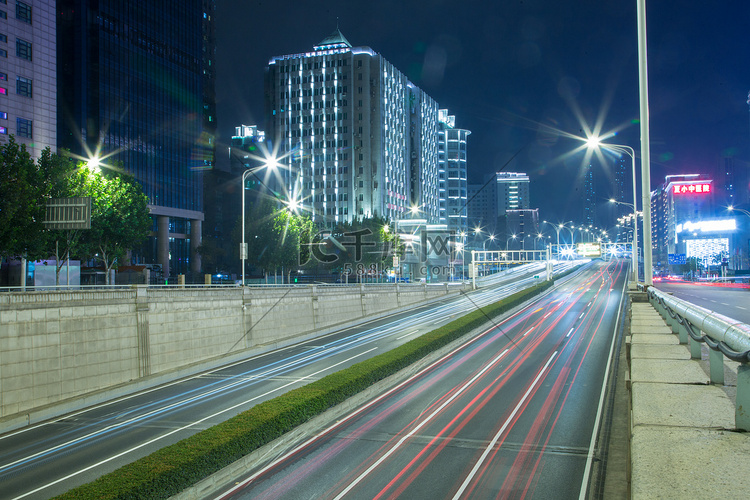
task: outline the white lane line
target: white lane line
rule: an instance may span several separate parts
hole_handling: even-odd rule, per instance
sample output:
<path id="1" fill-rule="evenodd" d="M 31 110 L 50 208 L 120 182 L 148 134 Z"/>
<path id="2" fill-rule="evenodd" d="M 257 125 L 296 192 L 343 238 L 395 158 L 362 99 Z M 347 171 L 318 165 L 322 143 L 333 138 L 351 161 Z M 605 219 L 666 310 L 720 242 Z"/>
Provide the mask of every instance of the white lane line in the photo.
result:
<path id="1" fill-rule="evenodd" d="M 399 337 L 397 337 L 397 340 L 399 340 L 412 335 L 418 332 L 420 330 L 415 330 Z"/>
<path id="2" fill-rule="evenodd" d="M 316 376 L 335 367 L 367 354 L 377 349 L 376 347 L 368 350 L 334 364 L 327 367 L 316 372 L 305 376 L 274 389 L 233 406 L 220 411 L 189 424 L 176 429 L 126 450 L 118 454 L 96 463 L 28 492 L 13 499 L 18 500 L 34 494 L 47 488 L 81 474 L 125 455 L 139 449 L 150 445 L 171 435 L 190 428 L 224 413 L 228 412 L 261 398 L 290 386 L 299 382 Z"/>
<path id="3" fill-rule="evenodd" d="M 533 327 L 527 331 L 523 336 L 524 337 L 526 336 L 533 331 L 534 328 Z"/>
<path id="4" fill-rule="evenodd" d="M 731 305 L 726 303 L 722 302 L 721 301 L 721 305 L 728 306 L 729 306 Z"/>
<path id="5" fill-rule="evenodd" d="M 593 302 L 589 302 L 586 307 L 590 307 L 592 303 Z"/>
<path id="6" fill-rule="evenodd" d="M 587 491 L 594 454 L 594 449 L 603 411 L 605 393 L 608 387 L 608 382 L 610 371 L 610 367 L 615 354 L 615 341 L 618 335 L 613 335 L 610 348 L 610 352 L 605 370 L 597 413 L 594 424 L 588 452 L 584 475 L 582 481 L 579 496 L 579 500 L 585 500 Z M 622 311 L 622 303 L 625 296 L 625 284 L 623 287 L 620 302 L 616 311 Z M 615 323 L 614 332 L 619 332 L 618 328 L 620 317 L 618 313 Z"/>
<path id="7" fill-rule="evenodd" d="M 585 314 L 585 312 L 582 312 L 579 317 L 578 319 L 581 319 Z"/>
<path id="8" fill-rule="evenodd" d="M 500 437 L 505 431 L 532 391 L 538 383 L 540 379 L 558 353 L 556 350 L 548 360 L 531 385 L 508 418 L 496 434 L 468 475 L 454 496 L 452 500 L 458 500 L 473 479 L 479 469 L 491 451 L 495 446 Z"/>
<path id="9" fill-rule="evenodd" d="M 366 470 L 352 481 L 349 485 L 336 496 L 334 500 L 338 500 L 342 498 L 400 447 L 407 440 L 430 421 L 455 399 L 469 387 L 507 353 L 509 349 L 506 349 L 496 357 L 479 372 L 467 382 L 447 400 L 403 437 L 390 449 Z"/>
<path id="10" fill-rule="evenodd" d="M 570 336 L 574 330 L 574 328 L 571 328 L 567 335 L 566 334 L 566 338 Z"/>
<path id="11" fill-rule="evenodd" d="M 736 307 L 743 310 L 746 310 L 746 308 L 741 306 L 734 306 Z"/>

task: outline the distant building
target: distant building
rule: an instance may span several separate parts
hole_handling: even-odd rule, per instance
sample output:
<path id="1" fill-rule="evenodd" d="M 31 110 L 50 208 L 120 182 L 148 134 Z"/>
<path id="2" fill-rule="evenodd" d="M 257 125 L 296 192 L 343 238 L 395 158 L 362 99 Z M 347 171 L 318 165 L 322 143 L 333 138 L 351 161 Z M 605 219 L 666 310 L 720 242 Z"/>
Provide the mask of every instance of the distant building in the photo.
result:
<path id="1" fill-rule="evenodd" d="M 729 254 L 732 249 L 730 244 L 733 230 L 728 225 L 715 223 L 719 220 L 732 220 L 732 226 L 737 227 L 732 216 L 717 218 L 714 211 L 714 199 L 715 183 L 709 176 L 700 174 L 666 176 L 664 183 L 651 193 L 653 263 L 658 267 L 666 268 L 669 264 L 671 254 L 673 260 L 681 254 L 685 254 L 686 258 L 695 257 L 709 264 L 712 256 L 723 252 Z"/>
<path id="2" fill-rule="evenodd" d="M 498 222 L 497 211 L 497 184 L 494 180 L 494 175 L 487 182 L 480 184 L 467 184 L 467 204 L 468 232 L 475 232 L 477 228 L 489 234 L 496 234 Z"/>
<path id="3" fill-rule="evenodd" d="M 17 0 L 11 4 L 0 5 L 0 11 L 4 13 L 0 31 L 0 52 L 0 130 L 0 143 L 5 144 L 11 134 L 15 136 L 16 142 L 25 146 L 32 157 L 37 158 L 47 146 L 55 153 L 57 149 L 56 128 L 57 124 L 56 7 L 54 2 L 25 2 Z"/>
<path id="4" fill-rule="evenodd" d="M 589 165 L 584 174 L 584 191 L 583 222 L 585 226 L 589 226 L 596 225 L 596 195 L 594 171 L 592 165 Z"/>
<path id="5" fill-rule="evenodd" d="M 528 209 L 530 204 L 529 185 L 529 178 L 526 173 L 508 172 L 496 172 L 497 194 L 497 215 L 500 217 L 504 216 L 506 211 L 511 210 Z"/>
<path id="6" fill-rule="evenodd" d="M 467 204 L 467 137 L 472 132 L 455 127 L 455 116 L 448 114 L 448 110 L 439 110 L 438 170 L 439 174 L 439 194 L 440 198 L 439 211 L 439 223 L 447 225 L 448 230 L 459 234 L 467 232 L 468 225 Z"/>
<path id="7" fill-rule="evenodd" d="M 539 243 L 538 238 L 540 231 L 539 218 L 538 209 L 511 209 L 506 211 L 506 242 L 509 249 L 519 249 L 532 250 L 542 248 L 547 243 Z"/>
<path id="8" fill-rule="evenodd" d="M 142 186 L 149 199 L 155 234 L 142 249 L 134 249 L 133 258 L 137 263 L 160 263 L 165 275 L 201 270 L 199 253 L 204 215 L 203 172 L 214 167 L 215 104 L 214 99 L 214 0 L 192 0 L 180 3 L 178 8 L 168 3 L 131 3 L 112 0 L 59 0 L 56 6 L 58 14 L 58 145 L 69 149 L 73 155 L 84 159 L 94 155 L 120 163 Z"/>
<path id="9" fill-rule="evenodd" d="M 418 217 L 436 224 L 439 218 L 438 165 L 438 105 L 432 98 L 407 79 L 403 73 L 369 47 L 353 47 L 338 29 L 307 52 L 272 57 L 267 68 L 265 91 L 267 120 L 267 140 L 278 150 L 281 162 L 287 166 L 285 184 L 286 196 L 297 195 L 315 220 L 329 226 L 358 218 L 377 215 L 393 220 L 411 217 L 413 206 L 418 210 Z"/>

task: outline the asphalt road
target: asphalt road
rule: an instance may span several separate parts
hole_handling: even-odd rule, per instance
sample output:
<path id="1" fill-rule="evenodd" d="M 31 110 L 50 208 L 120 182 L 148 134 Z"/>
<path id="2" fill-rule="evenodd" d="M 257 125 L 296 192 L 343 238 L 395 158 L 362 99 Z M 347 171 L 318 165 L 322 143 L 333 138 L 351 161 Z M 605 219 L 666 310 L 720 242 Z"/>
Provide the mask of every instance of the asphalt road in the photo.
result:
<path id="1" fill-rule="evenodd" d="M 750 324 L 750 290 L 746 285 L 726 285 L 706 282 L 697 283 L 674 281 L 662 281 L 654 283 L 657 289 L 672 294 L 676 297 L 713 311 L 746 324 Z"/>
<path id="2" fill-rule="evenodd" d="M 596 441 L 610 366 L 627 278 L 626 261 L 598 262 L 531 306 L 493 326 L 381 396 L 344 417 L 313 439 L 280 454 L 278 459 L 251 471 L 234 486 L 216 497 L 221 499 L 396 498 L 424 499 L 451 498 L 584 498 L 594 457 L 600 455 Z"/>
<path id="3" fill-rule="evenodd" d="M 509 273 L 502 284 L 368 323 L 215 370 L 139 393 L 37 425 L 0 435 L 0 499 L 45 499 L 92 480 L 125 464 L 231 417 L 258 403 L 408 341 L 415 336 L 435 328 L 472 309 L 495 301 L 535 281 L 526 269 L 524 279 L 522 270 Z"/>

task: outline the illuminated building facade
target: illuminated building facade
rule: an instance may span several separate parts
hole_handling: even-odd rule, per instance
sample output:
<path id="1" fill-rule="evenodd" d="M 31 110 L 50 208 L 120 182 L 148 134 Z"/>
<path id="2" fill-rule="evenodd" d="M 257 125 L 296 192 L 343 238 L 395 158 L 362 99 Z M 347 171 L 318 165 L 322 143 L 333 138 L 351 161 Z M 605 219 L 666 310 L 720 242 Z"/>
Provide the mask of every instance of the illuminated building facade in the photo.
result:
<path id="1" fill-rule="evenodd" d="M 507 210 L 528 209 L 530 201 L 529 198 L 529 178 L 526 173 L 506 172 L 496 172 L 496 180 L 497 212 L 498 216 L 503 216 Z"/>
<path id="2" fill-rule="evenodd" d="M 448 114 L 448 110 L 439 110 L 438 170 L 439 174 L 439 223 L 447 225 L 448 230 L 459 234 L 467 232 L 467 138 L 471 131 L 455 128 L 455 116 Z"/>
<path id="3" fill-rule="evenodd" d="M 695 257 L 706 267 L 720 264 L 715 259 L 722 255 L 729 256 L 733 251 L 737 225 L 735 219 L 729 216 L 718 218 L 714 215 L 714 181 L 707 176 L 698 174 L 666 176 L 664 183 L 651 193 L 652 225 L 652 240 L 655 266 L 664 268 L 677 262 L 677 257 L 683 255 L 687 258 Z"/>
<path id="4" fill-rule="evenodd" d="M 56 153 L 57 96 L 56 91 L 57 78 L 56 71 L 56 14 L 54 2 L 39 2 L 17 0 L 13 2 L 0 2 L 0 12 L 2 19 L 0 26 L 0 109 L 0 144 L 6 144 L 10 135 L 14 136 L 17 143 L 25 146 L 32 157 L 37 158 L 47 146 Z"/>
<path id="5" fill-rule="evenodd" d="M 298 200 L 315 220 L 328 226 L 362 217 L 379 216 L 395 221 L 410 216 L 412 207 L 418 208 L 418 217 L 436 224 L 439 219 L 438 163 L 438 104 L 407 79 L 405 75 L 369 47 L 353 47 L 338 29 L 309 52 L 273 57 L 268 64 L 265 84 L 267 137 L 280 156 L 279 162 L 285 165 L 285 195 Z"/>
<path id="6" fill-rule="evenodd" d="M 215 0 L 193 0 L 179 3 L 179 8 L 167 3 L 132 3 L 113 0 L 59 0 L 58 5 L 58 145 L 67 148 L 76 156 L 86 158 L 98 153 L 108 163 L 120 163 L 142 186 L 149 199 L 155 235 L 141 250 L 133 252 L 136 263 L 159 263 L 165 275 L 201 270 L 201 261 L 197 249 L 201 242 L 204 215 L 202 171 L 213 168 L 215 118 L 214 105 L 214 50 L 213 31 Z"/>

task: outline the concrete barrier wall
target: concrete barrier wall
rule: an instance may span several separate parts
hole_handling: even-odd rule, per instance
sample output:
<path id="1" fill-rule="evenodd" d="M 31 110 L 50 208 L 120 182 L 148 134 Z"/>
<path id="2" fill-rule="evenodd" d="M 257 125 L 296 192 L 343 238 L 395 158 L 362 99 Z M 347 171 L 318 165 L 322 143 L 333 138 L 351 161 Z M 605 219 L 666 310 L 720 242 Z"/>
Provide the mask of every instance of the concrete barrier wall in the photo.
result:
<path id="1" fill-rule="evenodd" d="M 335 287 L 311 285 L 295 287 L 231 288 L 152 288 L 140 286 L 122 290 L 72 291 L 45 291 L 0 295 L 0 420 L 14 419 L 35 409 L 117 386 L 144 380 L 231 355 L 239 355 L 254 348 L 287 343 L 333 327 L 457 293 L 461 287 L 441 285 L 359 285 Z"/>

